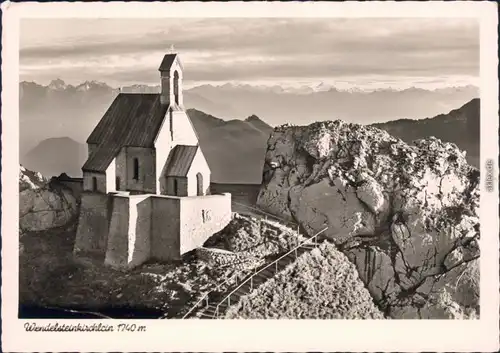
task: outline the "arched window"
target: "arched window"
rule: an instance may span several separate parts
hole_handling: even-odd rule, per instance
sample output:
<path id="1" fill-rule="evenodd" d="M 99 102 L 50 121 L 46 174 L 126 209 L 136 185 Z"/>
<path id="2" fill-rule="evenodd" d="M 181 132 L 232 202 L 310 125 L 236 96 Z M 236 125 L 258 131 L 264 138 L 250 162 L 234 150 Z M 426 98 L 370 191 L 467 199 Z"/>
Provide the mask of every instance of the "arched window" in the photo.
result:
<path id="1" fill-rule="evenodd" d="M 135 180 L 139 180 L 139 163 L 138 158 L 134 158 L 133 161 L 133 179 Z"/>
<path id="2" fill-rule="evenodd" d="M 173 118 L 173 111 L 171 108 L 169 111 L 169 126 L 171 138 L 172 141 L 174 137 Z"/>
<path id="3" fill-rule="evenodd" d="M 175 102 L 178 106 L 179 102 L 179 75 L 177 71 L 175 71 L 174 74 L 174 83 L 173 81 L 174 87 L 174 96 Z"/>
<path id="4" fill-rule="evenodd" d="M 92 191 L 95 191 L 93 192 L 97 191 L 97 179 L 96 177 L 92 177 Z"/>
<path id="5" fill-rule="evenodd" d="M 196 175 L 197 183 L 197 195 L 199 196 L 203 196 L 204 192 L 203 191 L 203 177 L 201 173 L 197 173 Z"/>
<path id="6" fill-rule="evenodd" d="M 119 191 L 120 189 L 120 177 L 117 176 L 115 180 L 115 187 L 116 191 Z"/>
<path id="7" fill-rule="evenodd" d="M 177 196 L 178 194 L 178 183 L 177 179 L 175 179 L 173 180 L 174 184 L 174 195 Z"/>

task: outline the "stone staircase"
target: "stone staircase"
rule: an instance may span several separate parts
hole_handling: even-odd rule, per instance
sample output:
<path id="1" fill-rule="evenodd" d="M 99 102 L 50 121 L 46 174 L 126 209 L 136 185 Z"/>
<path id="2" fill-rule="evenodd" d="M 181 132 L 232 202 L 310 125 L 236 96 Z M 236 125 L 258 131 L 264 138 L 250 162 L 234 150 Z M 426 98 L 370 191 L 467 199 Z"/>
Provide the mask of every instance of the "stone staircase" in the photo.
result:
<path id="1" fill-rule="evenodd" d="M 313 243 L 307 243 L 301 245 L 285 256 L 280 258 L 276 261 L 269 262 L 263 265 L 250 275 L 242 281 L 223 293 L 212 293 L 208 301 L 208 305 L 199 311 L 199 318 L 204 319 L 215 319 L 219 317 L 223 317 L 229 306 L 238 303 L 241 297 L 248 294 L 273 277 L 278 272 L 282 270 L 292 263 L 295 262 L 298 257 L 312 250 L 317 246 Z M 228 303 L 228 300 L 224 300 L 231 292 L 230 303 Z M 218 310 L 218 316 L 217 313 L 217 305 L 219 305 Z M 241 282 L 245 282 L 244 284 L 240 286 Z"/>

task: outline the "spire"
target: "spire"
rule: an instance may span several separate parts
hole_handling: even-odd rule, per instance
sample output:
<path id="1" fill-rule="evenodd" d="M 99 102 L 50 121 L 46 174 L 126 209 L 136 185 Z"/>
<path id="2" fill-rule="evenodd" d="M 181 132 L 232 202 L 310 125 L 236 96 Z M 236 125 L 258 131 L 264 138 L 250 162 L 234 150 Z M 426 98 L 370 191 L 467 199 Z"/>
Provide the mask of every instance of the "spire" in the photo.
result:
<path id="1" fill-rule="evenodd" d="M 161 87 L 161 94 L 160 96 L 162 104 L 167 104 L 174 103 L 181 107 L 183 106 L 182 85 L 182 66 L 172 44 L 170 48 L 170 53 L 165 54 L 161 64 L 158 70 L 160 71 Z"/>

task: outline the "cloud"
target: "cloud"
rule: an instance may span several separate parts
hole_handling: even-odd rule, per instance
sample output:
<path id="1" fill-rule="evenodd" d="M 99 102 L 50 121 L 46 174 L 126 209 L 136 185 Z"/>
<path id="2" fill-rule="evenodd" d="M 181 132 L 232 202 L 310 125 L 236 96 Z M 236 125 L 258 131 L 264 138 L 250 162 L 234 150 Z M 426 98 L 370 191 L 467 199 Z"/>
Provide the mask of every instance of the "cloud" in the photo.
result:
<path id="1" fill-rule="evenodd" d="M 78 70 L 83 79 L 83 74 L 121 81 L 136 80 L 141 83 L 156 80 L 156 70 L 162 55 L 172 43 L 179 50 L 186 67 L 185 79 L 215 81 L 297 77 L 321 78 L 327 76 L 399 75 L 408 76 L 477 76 L 479 69 L 479 24 L 473 19 L 245 19 L 218 19 L 126 20 L 122 19 L 104 20 L 51 20 L 50 24 L 41 20 L 23 20 L 21 33 L 26 33 L 21 38 L 20 62 L 23 75 L 34 77 Z M 33 35 L 43 33 L 45 27 L 46 36 Z M 68 76 L 79 76 L 76 72 Z"/>

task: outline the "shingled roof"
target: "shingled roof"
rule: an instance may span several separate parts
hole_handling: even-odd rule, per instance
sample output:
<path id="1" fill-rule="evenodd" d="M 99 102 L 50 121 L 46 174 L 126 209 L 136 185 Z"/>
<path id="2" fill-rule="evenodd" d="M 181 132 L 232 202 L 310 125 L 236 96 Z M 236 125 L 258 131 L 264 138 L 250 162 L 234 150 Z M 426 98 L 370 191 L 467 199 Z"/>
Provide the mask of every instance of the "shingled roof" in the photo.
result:
<path id="1" fill-rule="evenodd" d="M 161 64 L 158 70 L 161 71 L 169 71 L 172 65 L 176 59 L 178 55 L 179 54 L 173 53 L 171 54 L 166 54 L 163 59 Z M 182 69 L 182 65 L 179 60 L 179 63 L 181 66 Z"/>
<path id="2" fill-rule="evenodd" d="M 97 148 L 93 154 L 89 156 L 82 169 L 86 171 L 105 172 L 108 166 L 124 146 L 147 147 L 152 148 L 157 135 L 161 127 L 164 118 L 170 106 L 161 104 L 159 94 L 154 94 L 120 93 L 115 99 L 87 140 L 87 144 L 96 144 Z"/>
<path id="3" fill-rule="evenodd" d="M 199 146 L 180 145 L 176 145 L 170 152 L 167 161 L 167 166 L 165 172 L 166 176 L 182 177 L 186 177 L 188 173 L 193 161 Z"/>

